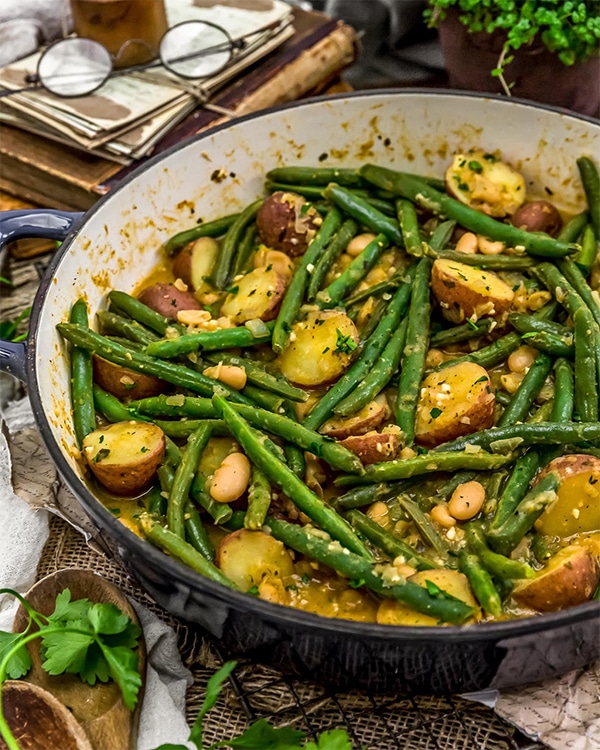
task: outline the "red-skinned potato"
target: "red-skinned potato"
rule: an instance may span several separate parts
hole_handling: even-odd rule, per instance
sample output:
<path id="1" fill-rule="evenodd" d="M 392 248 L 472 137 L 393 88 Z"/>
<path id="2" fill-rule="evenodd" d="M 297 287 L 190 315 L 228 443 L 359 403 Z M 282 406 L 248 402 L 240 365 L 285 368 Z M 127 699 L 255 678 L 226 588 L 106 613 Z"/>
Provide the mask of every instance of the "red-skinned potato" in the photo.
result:
<path id="1" fill-rule="evenodd" d="M 219 243 L 212 237 L 202 237 L 185 246 L 177 255 L 173 261 L 172 267 L 175 278 L 179 278 L 195 292 L 205 284 L 205 278 L 210 276 L 219 250 Z"/>
<path id="2" fill-rule="evenodd" d="M 562 218 L 559 212 L 553 204 L 545 200 L 540 200 L 527 203 L 520 207 L 510 218 L 511 223 L 516 227 L 529 232 L 544 232 L 552 236 L 556 236 L 562 227 Z"/>
<path id="3" fill-rule="evenodd" d="M 83 443 L 83 454 L 90 469 L 100 483 L 115 495 L 137 495 L 149 487 L 162 460 L 165 449 L 165 436 L 162 430 L 155 424 L 131 420 L 116 423 L 94 431 L 85 437 Z"/>
<path id="4" fill-rule="evenodd" d="M 358 456 L 363 464 L 371 464 L 394 459 L 399 449 L 399 437 L 395 434 L 391 434 L 372 432 L 361 435 L 349 436 L 340 442 L 343 446 Z"/>
<path id="5" fill-rule="evenodd" d="M 470 362 L 462 362 L 431 373 L 423 380 L 417 408 L 416 430 L 415 437 L 417 442 L 428 447 L 433 447 L 444 442 L 488 428 L 493 424 L 495 401 L 495 396 L 488 373 L 482 366 Z"/>
<path id="6" fill-rule="evenodd" d="M 431 287 L 444 317 L 454 323 L 462 323 L 467 318 L 476 320 L 484 316 L 500 316 L 509 310 L 514 300 L 514 291 L 498 276 L 492 272 L 457 262 L 438 258 L 433 264 L 431 280 Z"/>
<path id="7" fill-rule="evenodd" d="M 325 422 L 319 429 L 319 432 L 333 438 L 340 440 L 353 436 L 363 435 L 377 427 L 389 417 L 391 413 L 385 394 L 381 393 L 373 401 L 366 405 L 354 415 L 350 417 L 333 417 Z"/>
<path id="8" fill-rule="evenodd" d="M 104 390 L 121 400 L 143 399 L 161 394 L 165 388 L 165 383 L 157 377 L 134 371 L 119 365 L 114 364 L 93 354 L 93 363 L 94 381 Z"/>
<path id="9" fill-rule="evenodd" d="M 316 233 L 322 221 L 316 209 L 312 206 L 301 196 L 295 193 L 278 191 L 265 199 L 257 214 L 256 222 L 261 240 L 271 248 L 282 251 L 291 256 L 295 256 L 303 254 Z"/>
<path id="10" fill-rule="evenodd" d="M 283 252 L 277 250 L 273 250 L 262 244 L 253 256 L 253 266 L 255 269 L 269 267 L 269 266 L 286 279 L 288 285 L 295 272 L 295 266 L 290 256 Z"/>
<path id="11" fill-rule="evenodd" d="M 584 603 L 592 597 L 600 582 L 600 570 L 596 556 L 586 547 L 578 545 L 569 545 L 552 556 L 545 567 L 533 578 L 519 583 L 512 592 L 513 599 L 519 604 L 541 612 L 557 611 Z"/>
<path id="12" fill-rule="evenodd" d="M 217 548 L 215 562 L 227 577 L 239 586 L 241 590 L 247 591 L 254 586 L 258 586 L 265 580 L 281 580 L 294 574 L 294 565 L 289 553 L 281 542 L 261 531 L 253 531 L 245 529 L 241 529 L 225 536 Z"/>
<path id="13" fill-rule="evenodd" d="M 202 309 L 201 305 L 191 292 L 178 289 L 174 284 L 160 282 L 145 288 L 138 295 L 139 301 L 146 305 L 161 315 L 171 320 L 176 320 L 178 312 L 182 310 L 198 310 Z"/>
<path id="14" fill-rule="evenodd" d="M 558 475 L 560 482 L 557 492 L 557 500 L 548 507 L 536 522 L 535 527 L 539 533 L 562 538 L 567 538 L 577 534 L 600 531 L 600 458 L 583 454 L 572 454 L 559 457 L 550 462 L 539 474 L 535 481 L 541 480 L 549 471 L 553 471 Z"/>
<path id="15" fill-rule="evenodd" d="M 234 291 L 228 294 L 221 308 L 221 314 L 228 317 L 237 324 L 242 324 L 250 320 L 260 319 L 266 322 L 275 318 L 287 287 L 287 280 L 274 269 L 267 267 L 257 268 L 244 276 L 233 284 Z"/>

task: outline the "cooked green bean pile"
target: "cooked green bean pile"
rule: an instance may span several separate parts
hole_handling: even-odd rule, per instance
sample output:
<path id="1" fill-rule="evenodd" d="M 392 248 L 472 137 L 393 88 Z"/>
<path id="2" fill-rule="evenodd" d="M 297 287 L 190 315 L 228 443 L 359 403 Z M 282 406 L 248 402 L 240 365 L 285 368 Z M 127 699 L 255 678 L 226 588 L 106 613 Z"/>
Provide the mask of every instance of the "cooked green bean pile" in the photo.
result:
<path id="1" fill-rule="evenodd" d="M 594 161 L 583 155 L 577 163 L 587 203 L 576 216 L 564 217 L 555 203 L 526 194 L 524 178 L 496 155 L 474 149 L 454 156 L 443 180 L 366 164 L 359 169 L 285 166 L 266 173 L 265 195 L 235 214 L 204 223 L 171 237 L 164 247 L 170 270 L 162 282 L 142 283 L 135 294 L 113 290 L 93 326 L 84 300 L 77 300 L 59 331 L 71 347 L 73 420 L 83 459 L 102 501 L 138 534 L 204 576 L 266 600 L 327 615 L 397 625 L 457 624 L 520 617 L 572 607 L 598 597 L 600 542 L 600 179 Z"/>

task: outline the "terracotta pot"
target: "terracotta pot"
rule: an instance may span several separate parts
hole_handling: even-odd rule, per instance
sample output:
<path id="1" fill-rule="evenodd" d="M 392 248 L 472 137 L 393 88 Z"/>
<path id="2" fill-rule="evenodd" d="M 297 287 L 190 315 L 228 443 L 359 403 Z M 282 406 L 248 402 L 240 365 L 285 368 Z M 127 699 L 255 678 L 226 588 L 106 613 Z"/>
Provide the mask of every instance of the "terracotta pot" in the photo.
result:
<path id="1" fill-rule="evenodd" d="M 590 116 L 598 116 L 600 112 L 600 57 L 596 56 L 571 66 L 564 65 L 557 56 L 540 44 L 535 43 L 514 53 L 514 60 L 506 67 L 504 78 L 511 85 L 511 91 L 514 96 L 561 107 Z M 449 9 L 445 19 L 439 23 L 439 36 L 451 87 L 483 92 L 502 93 L 503 89 L 499 78 L 491 76 L 491 71 L 495 68 L 504 42 L 504 33 L 497 31 L 490 35 L 484 32 L 470 33 L 459 20 L 459 12 L 455 9 Z"/>

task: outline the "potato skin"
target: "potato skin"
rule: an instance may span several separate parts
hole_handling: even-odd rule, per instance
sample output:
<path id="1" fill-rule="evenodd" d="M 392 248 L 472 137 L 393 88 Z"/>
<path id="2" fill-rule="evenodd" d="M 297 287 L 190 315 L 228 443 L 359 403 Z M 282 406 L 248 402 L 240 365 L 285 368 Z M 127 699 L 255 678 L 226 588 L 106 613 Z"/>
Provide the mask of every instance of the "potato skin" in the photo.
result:
<path id="1" fill-rule="evenodd" d="M 552 236 L 556 236 L 562 227 L 563 222 L 560 214 L 554 205 L 548 201 L 544 200 L 539 200 L 527 203 L 520 207 L 510 218 L 511 223 L 516 227 L 529 232 L 544 232 Z"/>
<path id="2" fill-rule="evenodd" d="M 361 435 L 350 436 L 341 441 L 341 444 L 359 457 L 363 464 L 371 464 L 383 461 L 392 460 L 396 457 L 399 447 L 399 437 L 395 434 L 391 434 L 372 432 Z"/>
<path id="3" fill-rule="evenodd" d="M 212 237 L 202 237 L 185 246 L 174 258 L 172 268 L 175 278 L 179 278 L 195 292 L 204 285 L 204 277 L 210 276 L 219 250 L 219 243 Z"/>
<path id="4" fill-rule="evenodd" d="M 376 399 L 366 405 L 356 414 L 350 417 L 341 418 L 339 417 L 333 417 L 325 422 L 319 429 L 319 432 L 328 436 L 339 440 L 343 440 L 349 437 L 363 435 L 377 427 L 390 416 L 391 410 L 388 404 L 385 394 L 379 394 Z"/>
<path id="5" fill-rule="evenodd" d="M 165 383 L 157 377 L 134 371 L 119 365 L 114 364 L 93 354 L 93 363 L 94 381 L 104 390 L 122 400 L 133 399 L 140 399 L 159 395 L 165 390 Z"/>
<path id="6" fill-rule="evenodd" d="M 577 534 L 600 531 L 600 458 L 584 454 L 571 454 L 556 458 L 543 468 L 536 478 L 536 482 L 542 479 L 548 472 L 553 471 L 560 477 L 560 484 L 557 491 L 557 500 L 548 507 L 536 522 L 535 527 L 539 533 L 562 538 L 567 538 Z"/>
<path id="7" fill-rule="evenodd" d="M 514 300 L 514 291 L 494 273 L 453 261 L 438 258 L 433 264 L 431 280 L 431 287 L 436 298 L 440 305 L 443 316 L 454 323 L 462 323 L 467 318 L 474 320 L 484 316 L 501 316 L 509 310 Z"/>
<path id="8" fill-rule="evenodd" d="M 557 611 L 581 604 L 589 600 L 594 593 L 600 580 L 600 568 L 596 558 L 589 549 L 578 545 L 571 545 L 562 549 L 551 557 L 546 567 L 539 572 L 536 577 L 519 583 L 512 592 L 513 599 L 519 604 L 541 612 Z"/>
<path id="9" fill-rule="evenodd" d="M 307 207 L 307 201 L 301 196 L 295 193 L 279 191 L 274 193 L 264 201 L 257 214 L 256 220 L 257 228 L 262 241 L 271 248 L 282 251 L 291 256 L 296 256 L 304 253 L 319 227 L 321 219 L 317 211 L 311 206 Z"/>
<path id="10" fill-rule="evenodd" d="M 273 268 L 264 267 L 255 269 L 235 283 L 236 292 L 228 294 L 221 308 L 221 314 L 228 317 L 238 325 L 254 319 L 260 319 L 266 322 L 275 319 L 287 287 L 287 280 Z"/>
<path id="11" fill-rule="evenodd" d="M 244 591 L 259 585 L 264 581 L 285 579 L 294 574 L 294 565 L 289 553 L 281 542 L 261 531 L 253 531 L 245 529 L 240 529 L 224 537 L 217 548 L 215 562 L 222 571 Z"/>
<path id="12" fill-rule="evenodd" d="M 182 291 L 172 284 L 161 282 L 145 288 L 138 295 L 139 301 L 143 303 L 161 315 L 171 320 L 177 320 L 177 313 L 181 310 L 199 310 L 203 308 L 191 292 L 186 292 Z"/>
<path id="13" fill-rule="evenodd" d="M 422 382 L 421 393 L 417 407 L 416 432 L 415 439 L 419 444 L 429 447 L 434 447 L 442 443 L 492 426 L 494 417 L 495 397 L 488 373 L 482 366 L 470 362 L 462 362 L 429 374 Z"/>
<path id="14" fill-rule="evenodd" d="M 145 490 L 151 484 L 165 452 L 165 436 L 162 430 L 155 424 L 131 420 L 124 422 L 119 422 L 94 431 L 84 438 L 82 452 L 90 469 L 100 483 L 110 491 L 117 495 L 134 496 Z"/>

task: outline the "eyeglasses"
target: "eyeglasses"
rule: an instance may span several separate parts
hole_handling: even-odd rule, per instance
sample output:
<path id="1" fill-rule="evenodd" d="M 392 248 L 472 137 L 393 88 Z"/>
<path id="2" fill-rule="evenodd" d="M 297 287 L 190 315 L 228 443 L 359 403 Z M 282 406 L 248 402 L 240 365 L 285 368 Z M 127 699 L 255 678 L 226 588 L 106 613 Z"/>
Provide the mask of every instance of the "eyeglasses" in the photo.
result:
<path id="1" fill-rule="evenodd" d="M 285 26 L 287 22 L 278 20 L 237 38 L 232 38 L 226 30 L 215 24 L 204 21 L 185 21 L 170 28 L 162 37 L 158 52 L 158 60 L 115 70 L 114 63 L 126 45 L 139 42 L 147 47 L 147 43 L 142 40 L 131 40 L 124 45 L 114 59 L 101 43 L 87 38 L 69 37 L 58 41 L 48 47 L 39 58 L 36 73 L 27 76 L 26 81 L 33 85 L 20 89 L 6 89 L 0 92 L 0 98 L 42 87 L 51 93 L 64 98 L 86 96 L 96 91 L 111 78 L 162 66 L 178 77 L 189 80 L 203 80 L 218 73 L 228 66 L 250 43 L 251 37 L 270 31 L 277 32 Z"/>

